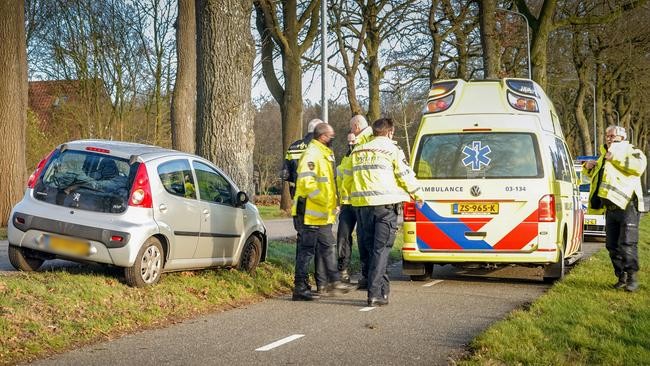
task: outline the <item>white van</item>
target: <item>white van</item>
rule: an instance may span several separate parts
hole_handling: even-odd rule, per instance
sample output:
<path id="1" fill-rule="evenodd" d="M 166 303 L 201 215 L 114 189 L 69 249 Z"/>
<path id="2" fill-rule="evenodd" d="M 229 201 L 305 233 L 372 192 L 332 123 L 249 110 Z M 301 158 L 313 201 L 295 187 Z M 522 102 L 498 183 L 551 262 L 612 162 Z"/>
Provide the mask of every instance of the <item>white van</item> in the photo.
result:
<path id="1" fill-rule="evenodd" d="M 528 79 L 504 79 L 475 81 L 449 80 L 436 83 L 432 86 L 411 155 L 411 165 L 421 186 L 426 203 L 420 209 L 413 203 L 404 204 L 404 221 L 403 272 L 416 281 L 430 277 L 434 264 L 474 265 L 479 264 L 513 264 L 545 266 L 544 280 L 562 278 L 566 266 L 578 259 L 581 253 L 583 217 L 576 174 L 554 107 L 539 85 Z"/>

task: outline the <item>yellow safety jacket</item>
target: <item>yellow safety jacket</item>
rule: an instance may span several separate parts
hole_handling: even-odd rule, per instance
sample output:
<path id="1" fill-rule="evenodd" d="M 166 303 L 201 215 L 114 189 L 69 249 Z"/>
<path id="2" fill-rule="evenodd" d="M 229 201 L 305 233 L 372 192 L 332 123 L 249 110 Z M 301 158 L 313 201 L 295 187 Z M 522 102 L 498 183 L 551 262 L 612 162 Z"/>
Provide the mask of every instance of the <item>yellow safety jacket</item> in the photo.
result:
<path id="1" fill-rule="evenodd" d="M 604 199 L 608 200 L 622 209 L 625 209 L 632 198 L 636 194 L 638 206 L 638 211 L 645 211 L 644 205 L 643 194 L 640 177 L 644 172 L 646 165 L 646 157 L 640 150 L 636 148 L 627 141 L 620 142 L 611 144 L 608 151 L 603 144 L 600 149 L 600 156 L 595 167 L 591 169 L 587 169 L 583 168 L 583 174 L 591 179 L 588 214 L 602 214 L 604 210 L 598 207 L 592 207 L 591 203 L 594 195 Z M 609 160 L 604 160 L 605 154 L 609 151 L 613 157 Z M 599 173 L 602 168 L 602 175 Z"/>
<path id="2" fill-rule="evenodd" d="M 299 199 L 302 198 L 306 200 L 304 211 L 304 225 L 325 225 L 335 223 L 337 200 L 334 167 L 335 160 L 332 150 L 317 140 L 312 140 L 300 159 L 298 163 L 296 189 L 292 211 L 293 216 L 299 215 L 297 214 Z"/>
<path id="3" fill-rule="evenodd" d="M 377 136 L 367 143 L 356 146 L 351 155 L 351 162 L 348 166 L 352 172 L 352 176 L 346 175 L 343 180 L 343 184 L 350 194 L 352 205 L 356 207 L 365 206 L 374 206 L 404 202 L 412 199 L 420 199 L 420 188 L 402 150 L 389 138 L 382 136 Z"/>
<path id="4" fill-rule="evenodd" d="M 340 205 L 347 205 L 351 204 L 350 197 L 350 192 L 346 189 L 345 182 L 345 177 L 347 176 L 352 177 L 351 160 L 350 153 L 342 158 L 340 165 L 337 168 L 337 173 L 336 178 L 337 186 L 339 201 Z"/>
<path id="5" fill-rule="evenodd" d="M 374 135 L 371 126 L 368 126 L 362 130 L 356 138 L 356 144 L 357 146 L 368 142 L 373 139 Z"/>

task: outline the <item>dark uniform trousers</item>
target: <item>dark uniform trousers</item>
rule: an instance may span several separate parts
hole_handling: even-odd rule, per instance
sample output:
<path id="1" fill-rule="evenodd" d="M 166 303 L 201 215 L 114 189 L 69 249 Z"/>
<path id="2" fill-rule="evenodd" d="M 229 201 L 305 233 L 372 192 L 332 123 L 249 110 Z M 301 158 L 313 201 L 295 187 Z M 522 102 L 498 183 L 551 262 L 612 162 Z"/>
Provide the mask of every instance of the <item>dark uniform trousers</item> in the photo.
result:
<path id="1" fill-rule="evenodd" d="M 352 238 L 352 234 L 357 223 L 356 209 L 352 206 L 347 204 L 341 206 L 337 231 L 338 259 L 338 267 L 339 271 L 348 270 L 351 259 L 353 239 Z M 360 254 L 362 266 L 362 273 L 363 277 L 367 277 L 367 268 L 364 268 L 367 262 L 367 256 L 365 251 L 362 252 L 360 247 Z"/>
<path id="2" fill-rule="evenodd" d="M 311 254 L 315 256 L 315 278 L 317 287 L 322 287 L 324 288 L 327 284 L 327 274 L 325 264 L 323 258 L 320 254 L 318 250 Z M 293 221 L 294 227 L 297 233 L 296 238 L 296 258 L 295 263 L 298 263 L 298 257 L 300 250 L 302 239 L 302 234 L 304 230 L 304 215 L 300 215 L 293 216 Z M 301 287 L 310 288 L 307 274 L 304 279 L 304 285 L 299 286 Z"/>
<path id="3" fill-rule="evenodd" d="M 328 225 L 316 226 L 303 225 L 303 229 L 300 244 L 297 250 L 294 285 L 295 291 L 300 292 L 308 289 L 305 285 L 307 282 L 309 265 L 316 252 L 323 261 L 326 274 L 324 285 L 329 281 L 330 283 L 341 280 L 337 267 L 335 250 L 336 244 L 332 231 L 332 224 Z"/>
<path id="4" fill-rule="evenodd" d="M 638 250 L 639 228 L 640 215 L 637 209 L 636 199 L 632 199 L 624 211 L 617 206 L 612 204 L 606 204 L 606 245 L 616 276 L 620 278 L 623 272 L 634 273 L 639 270 L 638 257 Z"/>
<path id="5" fill-rule="evenodd" d="M 360 244 L 360 253 L 363 247 L 368 254 L 368 298 L 388 298 L 390 291 L 390 285 L 387 270 L 388 258 L 396 236 L 397 226 L 397 213 L 398 207 L 396 203 L 391 205 L 369 206 L 358 207 L 358 226 L 357 230 Z"/>

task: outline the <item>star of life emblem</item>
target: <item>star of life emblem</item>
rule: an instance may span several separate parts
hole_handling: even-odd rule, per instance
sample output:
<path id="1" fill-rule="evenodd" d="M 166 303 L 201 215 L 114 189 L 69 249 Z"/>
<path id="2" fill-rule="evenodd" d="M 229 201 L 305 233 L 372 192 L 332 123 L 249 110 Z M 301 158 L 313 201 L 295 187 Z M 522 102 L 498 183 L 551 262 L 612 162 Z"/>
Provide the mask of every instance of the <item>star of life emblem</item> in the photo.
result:
<path id="1" fill-rule="evenodd" d="M 483 166 L 487 166 L 491 163 L 491 158 L 487 156 L 491 151 L 490 147 L 488 145 L 482 146 L 481 141 L 473 141 L 471 146 L 465 146 L 462 152 L 465 156 L 462 161 L 465 167 L 471 166 L 471 169 L 474 171 L 480 170 Z"/>

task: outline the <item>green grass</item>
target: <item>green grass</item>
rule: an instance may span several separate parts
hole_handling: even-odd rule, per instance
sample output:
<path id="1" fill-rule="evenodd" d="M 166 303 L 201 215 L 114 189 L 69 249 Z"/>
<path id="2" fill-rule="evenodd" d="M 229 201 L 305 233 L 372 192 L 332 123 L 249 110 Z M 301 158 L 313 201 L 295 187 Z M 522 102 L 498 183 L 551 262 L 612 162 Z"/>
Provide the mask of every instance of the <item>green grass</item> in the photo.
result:
<path id="1" fill-rule="evenodd" d="M 0 227 L 0 240 L 6 240 L 7 238 L 7 228 L 5 227 Z"/>
<path id="2" fill-rule="evenodd" d="M 263 220 L 267 220 L 272 219 L 289 218 L 292 216 L 288 213 L 280 209 L 278 205 L 268 206 L 263 206 L 259 205 L 261 206 L 257 206 L 258 209 Z"/>
<path id="3" fill-rule="evenodd" d="M 474 340 L 471 345 L 472 353 L 462 364 L 475 365 L 650 365 L 650 215 L 646 215 L 641 223 L 639 251 L 641 269 L 639 273 L 641 288 L 635 294 L 611 288 L 615 280 L 609 257 L 604 248 L 591 258 L 576 266 L 566 278 L 558 283 L 528 309 L 514 311 L 506 319 L 495 324 Z"/>

